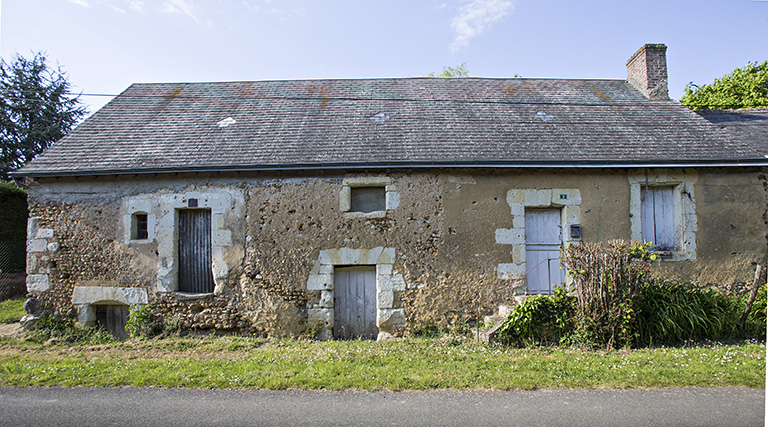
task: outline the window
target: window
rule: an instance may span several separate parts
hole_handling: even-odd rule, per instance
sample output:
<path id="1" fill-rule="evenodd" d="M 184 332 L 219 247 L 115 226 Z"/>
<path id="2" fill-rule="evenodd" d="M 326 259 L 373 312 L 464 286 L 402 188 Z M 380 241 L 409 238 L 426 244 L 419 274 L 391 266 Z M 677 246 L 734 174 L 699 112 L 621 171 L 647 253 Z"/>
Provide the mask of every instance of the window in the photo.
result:
<path id="1" fill-rule="evenodd" d="M 642 231 L 643 240 L 653 242 L 654 244 L 654 249 L 662 251 L 676 251 L 676 227 L 674 203 L 674 187 L 670 186 L 655 187 L 641 186 L 641 209 Z"/>
<path id="2" fill-rule="evenodd" d="M 381 186 L 369 187 L 352 187 L 350 190 L 350 211 L 355 212 L 368 213 L 378 211 L 384 211 L 386 208 L 386 194 L 385 187 Z"/>
<path id="3" fill-rule="evenodd" d="M 699 174 L 693 170 L 648 169 L 631 173 L 628 177 L 630 188 L 630 202 L 629 211 L 632 241 L 653 241 L 654 250 L 663 252 L 663 260 L 668 261 L 696 260 L 696 239 L 697 221 L 694 188 Z"/>
<path id="4" fill-rule="evenodd" d="M 346 218 L 382 218 L 386 216 L 387 211 L 395 209 L 399 206 L 400 196 L 392 182 L 392 178 L 384 176 L 345 177 L 339 194 L 340 210 Z"/>
<path id="5" fill-rule="evenodd" d="M 132 235 L 132 239 L 137 240 L 144 240 L 148 239 L 148 215 L 145 213 L 137 213 L 133 215 L 132 228 L 133 232 Z"/>

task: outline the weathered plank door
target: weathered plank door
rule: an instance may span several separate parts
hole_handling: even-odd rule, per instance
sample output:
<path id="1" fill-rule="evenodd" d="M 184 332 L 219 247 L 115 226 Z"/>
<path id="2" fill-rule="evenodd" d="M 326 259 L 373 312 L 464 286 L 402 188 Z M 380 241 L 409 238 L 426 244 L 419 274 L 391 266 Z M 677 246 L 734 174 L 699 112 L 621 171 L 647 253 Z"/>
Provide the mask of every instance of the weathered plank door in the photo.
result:
<path id="1" fill-rule="evenodd" d="M 654 243 L 654 247 L 661 250 L 675 250 L 674 193 L 674 187 L 642 187 L 641 192 L 641 205 L 642 233 L 643 239 Z"/>
<path id="2" fill-rule="evenodd" d="M 103 327 L 108 332 L 120 340 L 128 338 L 128 334 L 126 330 L 126 325 L 130 308 L 126 305 L 95 305 L 95 311 L 97 324 Z"/>
<path id="3" fill-rule="evenodd" d="M 564 272 L 561 268 L 559 260 L 562 228 L 561 221 L 561 213 L 559 209 L 543 209 L 541 210 L 526 210 L 525 215 L 526 263 L 528 293 L 551 293 L 552 289 L 564 283 Z"/>
<path id="4" fill-rule="evenodd" d="M 204 293 L 214 292 L 214 283 L 212 273 L 211 234 L 211 211 L 207 209 L 184 209 L 178 211 L 179 229 L 178 252 L 179 256 L 178 279 L 178 290 L 183 292 Z"/>
<path id="5" fill-rule="evenodd" d="M 334 323 L 333 332 L 334 338 L 376 338 L 378 331 L 376 324 L 376 274 L 375 266 L 363 266 L 361 267 L 340 267 L 334 269 Z"/>

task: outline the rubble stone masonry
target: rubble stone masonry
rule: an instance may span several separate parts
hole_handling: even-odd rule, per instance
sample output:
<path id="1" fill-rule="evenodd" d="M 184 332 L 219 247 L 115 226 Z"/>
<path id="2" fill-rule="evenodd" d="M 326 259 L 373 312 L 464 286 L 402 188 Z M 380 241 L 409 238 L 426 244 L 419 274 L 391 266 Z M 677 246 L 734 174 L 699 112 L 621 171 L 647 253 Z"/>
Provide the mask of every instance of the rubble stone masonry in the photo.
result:
<path id="1" fill-rule="evenodd" d="M 40 179 L 29 184 L 30 217 L 28 231 L 28 291 L 40 299 L 45 310 L 62 314 L 80 311 L 81 324 L 94 319 L 84 311 L 97 304 L 152 304 L 156 313 L 174 317 L 182 327 L 246 332 L 270 336 L 296 336 L 311 331 L 329 339 L 333 322 L 333 268 L 354 265 L 376 266 L 377 328 L 396 337 L 429 324 L 448 326 L 459 321 L 479 319 L 526 293 L 524 255 L 524 209 L 545 207 L 564 209 L 564 231 L 571 223 L 581 225 L 582 236 L 563 243 L 631 238 L 631 215 L 631 173 L 622 170 L 596 171 L 427 170 L 355 174 L 195 174 L 85 178 Z M 765 262 L 766 189 L 757 172 L 741 170 L 697 172 L 690 201 L 698 219 L 694 260 L 663 261 L 656 270 L 661 274 L 704 282 L 748 282 L 754 270 L 750 262 Z M 177 292 L 176 212 L 189 206 L 193 198 L 198 209 L 211 209 L 214 292 L 202 294 Z M 350 213 L 349 193 L 356 186 L 383 186 L 386 199 L 384 212 Z M 149 231 L 146 239 L 135 239 L 131 232 L 133 214 L 147 215 Z"/>

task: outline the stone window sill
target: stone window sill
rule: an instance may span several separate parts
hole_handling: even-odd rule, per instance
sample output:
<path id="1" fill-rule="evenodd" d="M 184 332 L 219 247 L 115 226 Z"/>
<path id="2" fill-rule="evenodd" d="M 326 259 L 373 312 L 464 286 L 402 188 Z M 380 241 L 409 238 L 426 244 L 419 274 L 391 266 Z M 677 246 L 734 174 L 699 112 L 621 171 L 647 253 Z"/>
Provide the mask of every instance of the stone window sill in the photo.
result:
<path id="1" fill-rule="evenodd" d="M 185 301 L 203 299 L 213 297 L 215 293 L 200 293 L 178 292 L 172 292 L 172 293 L 178 301 Z"/>
<path id="2" fill-rule="evenodd" d="M 348 219 L 361 219 L 380 218 L 384 218 L 386 215 L 386 211 L 374 211 L 369 213 L 357 212 L 344 212 L 344 217 Z"/>

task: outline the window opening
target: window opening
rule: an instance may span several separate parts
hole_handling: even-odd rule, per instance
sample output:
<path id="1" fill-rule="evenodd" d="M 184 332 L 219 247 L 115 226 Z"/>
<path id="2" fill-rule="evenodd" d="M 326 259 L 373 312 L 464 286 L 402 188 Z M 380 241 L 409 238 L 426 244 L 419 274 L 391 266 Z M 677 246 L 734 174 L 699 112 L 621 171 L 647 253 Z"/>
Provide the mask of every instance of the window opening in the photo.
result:
<path id="1" fill-rule="evenodd" d="M 143 240 L 148 239 L 148 215 L 144 213 L 138 213 L 133 215 L 133 228 L 134 230 L 133 235 L 133 239 L 138 240 Z"/>
<path id="2" fill-rule="evenodd" d="M 386 210 L 386 191 L 384 186 L 371 186 L 367 187 L 350 187 L 350 212 L 356 212 L 367 213 Z"/>

